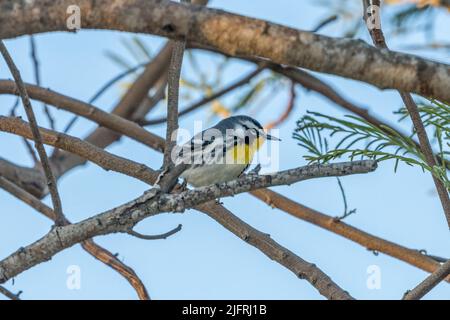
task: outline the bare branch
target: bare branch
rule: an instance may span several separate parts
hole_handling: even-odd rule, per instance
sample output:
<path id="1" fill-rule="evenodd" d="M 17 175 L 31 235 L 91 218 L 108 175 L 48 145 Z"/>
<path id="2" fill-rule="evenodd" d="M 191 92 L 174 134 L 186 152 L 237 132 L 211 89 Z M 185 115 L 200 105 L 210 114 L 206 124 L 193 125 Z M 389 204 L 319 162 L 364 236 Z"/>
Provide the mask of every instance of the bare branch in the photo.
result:
<path id="1" fill-rule="evenodd" d="M 338 17 L 337 15 L 331 15 L 331 16 L 321 21 L 320 22 L 317 26 L 312 29 L 311 32 L 315 33 L 319 31 L 326 26 L 335 21 L 339 18 Z"/>
<path id="2" fill-rule="evenodd" d="M 413 289 L 405 294 L 403 300 L 419 300 L 430 291 L 438 284 L 446 278 L 450 273 L 450 260 L 447 260 L 443 265 L 432 274 L 430 275 L 423 281 Z"/>
<path id="3" fill-rule="evenodd" d="M 42 142 L 35 115 L 24 84 L 21 78 L 20 73 L 13 61 L 4 43 L 0 39 L 0 51 L 4 58 L 15 80 L 19 92 L 28 118 L 30 122 L 32 135 L 35 142 L 35 146 L 38 152 L 43 169 L 45 173 L 52 200 L 54 210 L 58 217 L 54 222 L 58 225 L 62 225 L 64 220 L 61 202 L 57 187 L 56 180 L 51 168 L 45 149 Z"/>
<path id="4" fill-rule="evenodd" d="M 280 209 L 293 216 L 302 220 L 310 223 L 341 236 L 356 243 L 368 249 L 384 253 L 430 273 L 435 271 L 439 268 L 439 264 L 432 258 L 424 254 L 419 250 L 411 249 L 373 235 L 340 221 L 335 221 L 333 216 L 326 215 L 292 200 L 280 194 L 268 189 L 260 189 L 251 192 L 250 194 L 272 207 Z M 450 276 L 446 281 L 450 282 Z"/>
<path id="5" fill-rule="evenodd" d="M 247 243 L 261 250 L 266 256 L 282 265 L 294 273 L 299 279 L 305 279 L 309 282 L 324 296 L 329 299 L 346 300 L 353 299 L 348 292 L 345 291 L 332 281 L 333 280 L 315 265 L 302 259 L 293 252 L 282 246 L 270 238 L 270 236 L 259 231 L 243 221 L 226 209 L 213 202 L 209 202 L 199 206 L 199 210 L 203 212 L 215 220 L 231 232 Z"/>
<path id="6" fill-rule="evenodd" d="M 84 159 L 91 161 L 106 170 L 112 170 L 135 178 L 150 184 L 156 179 L 157 173 L 145 165 L 112 154 L 85 141 L 78 138 L 43 128 L 39 128 L 42 142 L 74 154 Z M 29 125 L 24 121 L 18 118 L 10 118 L 0 116 L 0 131 L 16 134 L 29 139 L 34 139 Z"/>
<path id="7" fill-rule="evenodd" d="M 35 82 L 37 86 L 41 86 L 40 66 L 39 61 L 37 55 L 37 51 L 35 38 L 32 34 L 30 37 L 31 56 L 33 63 Z M 55 121 L 47 105 L 44 102 L 43 106 L 45 115 L 46 115 L 51 129 L 55 131 Z"/>
<path id="8" fill-rule="evenodd" d="M 179 127 L 178 122 L 178 111 L 179 89 L 179 84 L 183 59 L 185 44 L 185 40 L 173 41 L 173 50 L 168 73 L 168 93 L 167 108 L 166 141 L 164 153 L 164 162 L 163 166 L 164 170 L 170 170 L 174 165 L 171 158 L 172 151 L 176 143 L 176 139 L 174 135 Z"/>
<path id="9" fill-rule="evenodd" d="M 19 292 L 19 294 L 15 294 L 10 291 L 4 287 L 2 286 L 0 286 L 0 293 L 4 295 L 8 298 L 12 300 L 20 300 L 19 296 L 20 294 L 22 292 Z"/>
<path id="10" fill-rule="evenodd" d="M 265 67 L 261 66 L 256 69 L 237 81 L 228 86 L 221 90 L 196 102 L 189 106 L 179 112 L 179 117 L 187 114 L 210 102 L 215 100 L 250 82 L 253 78 L 265 69 Z M 161 117 L 161 118 L 149 120 L 144 120 L 138 121 L 138 123 L 145 126 L 150 125 L 154 125 L 164 123 L 167 121 L 167 117 Z"/>
<path id="11" fill-rule="evenodd" d="M 83 9 L 83 29 L 105 29 L 154 34 L 175 39 L 184 39 L 214 48 L 231 55 L 241 55 L 266 58 L 276 63 L 307 68 L 315 71 L 333 74 L 366 82 L 381 88 L 391 88 L 433 97 L 450 103 L 450 91 L 447 86 L 450 81 L 450 69 L 448 65 L 406 54 L 376 49 L 359 40 L 333 38 L 295 29 L 261 20 L 204 7 L 176 3 L 172 1 L 140 0 L 100 0 L 93 2 L 89 0 L 80 0 L 76 3 Z M 22 35 L 53 31 L 66 31 L 65 10 L 72 0 L 63 0 L 56 2 L 52 0 L 37 0 L 20 4 L 11 0 L 6 0 L 7 3 L 16 3 L 16 6 L 4 4 L 0 13 L 0 22 L 5 27 L 0 30 L 0 38 L 5 39 Z M 16 14 L 16 12 L 33 12 L 33 14 Z M 129 19 L 130 9 L 134 14 L 133 19 Z"/>
<path id="12" fill-rule="evenodd" d="M 414 126 L 420 144 L 420 148 L 428 165 L 433 169 L 437 164 L 430 142 L 419 112 L 418 108 L 411 95 L 405 90 L 399 90 L 399 93 L 407 109 Z M 440 181 L 433 172 L 432 177 L 441 202 L 448 226 L 450 229 L 450 199 L 448 191 L 441 180 Z M 375 46 L 379 48 L 389 50 L 385 40 L 381 26 L 381 18 L 379 14 L 379 10 L 374 10 L 370 15 L 375 15 L 375 19 L 379 22 L 380 28 L 375 25 L 373 28 L 368 28 L 368 30 Z M 363 0 L 364 13 L 363 15 L 366 22 L 369 18 L 369 11 L 370 5 L 381 7 L 381 0 Z"/>
<path id="13" fill-rule="evenodd" d="M 287 120 L 289 116 L 292 112 L 295 106 L 296 93 L 295 90 L 295 82 L 291 81 L 289 93 L 289 100 L 287 106 L 281 115 L 275 120 L 271 122 L 264 126 L 267 129 L 271 129 L 280 125 L 285 121 Z"/>
<path id="14" fill-rule="evenodd" d="M 88 104 L 92 104 L 105 92 L 116 83 L 128 75 L 135 72 L 141 68 L 145 66 L 145 65 L 146 64 L 142 63 L 129 69 L 122 72 L 108 81 L 89 99 Z M 74 116 L 68 123 L 63 131 L 65 133 L 67 133 L 76 122 L 78 118 L 78 116 Z"/>
<path id="15" fill-rule="evenodd" d="M 158 141 L 153 134 L 135 123 L 115 114 L 106 112 L 91 105 L 47 89 L 32 85 L 26 83 L 25 87 L 30 97 L 36 100 L 42 101 L 50 105 L 56 106 L 61 109 L 71 112 L 95 122 L 104 127 L 125 135 L 156 150 L 162 151 L 164 148 L 164 143 L 155 143 Z M 0 80 L 0 94 L 4 93 L 11 94 L 18 94 L 14 82 L 7 80 Z"/>
<path id="16" fill-rule="evenodd" d="M 82 248 L 97 259 L 113 269 L 123 276 L 133 287 L 136 291 L 140 299 L 145 300 L 150 299 L 147 290 L 142 282 L 133 269 L 123 263 L 110 252 L 95 243 L 91 238 L 82 242 Z M 48 218 L 54 221 L 58 218 L 53 210 L 31 194 L 1 176 L 0 177 L 0 187 L 41 213 Z M 69 220 L 65 219 L 64 225 L 70 224 Z"/>

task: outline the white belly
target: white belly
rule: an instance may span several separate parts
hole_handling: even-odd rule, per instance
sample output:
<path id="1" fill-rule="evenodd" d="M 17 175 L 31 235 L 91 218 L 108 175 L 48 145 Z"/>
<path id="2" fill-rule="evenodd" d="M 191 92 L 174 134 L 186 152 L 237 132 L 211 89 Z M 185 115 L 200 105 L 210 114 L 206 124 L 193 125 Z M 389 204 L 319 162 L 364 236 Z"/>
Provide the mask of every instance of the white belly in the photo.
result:
<path id="1" fill-rule="evenodd" d="M 246 164 L 213 164 L 209 165 L 205 165 L 197 168 L 185 170 L 181 176 L 181 177 L 185 179 L 189 184 L 195 187 L 205 186 L 217 183 L 229 181 L 236 179 L 244 171 L 247 166 Z"/>

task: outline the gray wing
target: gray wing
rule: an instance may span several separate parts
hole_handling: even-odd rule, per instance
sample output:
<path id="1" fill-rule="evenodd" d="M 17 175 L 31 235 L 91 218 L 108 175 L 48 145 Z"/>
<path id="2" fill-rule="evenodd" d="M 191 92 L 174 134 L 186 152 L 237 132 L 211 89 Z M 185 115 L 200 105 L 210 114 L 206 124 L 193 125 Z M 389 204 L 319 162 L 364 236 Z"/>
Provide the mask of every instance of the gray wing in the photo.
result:
<path id="1" fill-rule="evenodd" d="M 174 164 L 180 164 L 182 163 L 191 164 L 195 166 L 208 164 L 223 163 L 226 150 L 229 150 L 238 143 L 240 143 L 240 138 L 229 135 L 223 135 L 207 136 L 206 130 L 194 136 L 191 140 L 180 146 L 177 146 L 177 157 Z"/>

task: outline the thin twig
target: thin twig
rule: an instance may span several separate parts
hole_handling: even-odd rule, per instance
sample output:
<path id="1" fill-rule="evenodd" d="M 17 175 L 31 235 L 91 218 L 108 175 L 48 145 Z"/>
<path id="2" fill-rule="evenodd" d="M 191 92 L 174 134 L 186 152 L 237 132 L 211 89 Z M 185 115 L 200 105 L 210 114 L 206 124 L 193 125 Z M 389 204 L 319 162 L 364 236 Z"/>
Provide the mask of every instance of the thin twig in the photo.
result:
<path id="1" fill-rule="evenodd" d="M 8 298 L 12 300 L 20 300 L 20 297 L 19 297 L 22 292 L 21 291 L 17 294 L 15 294 L 10 291 L 4 287 L 2 286 L 0 286 L 0 293 L 4 295 Z"/>
<path id="2" fill-rule="evenodd" d="M 223 96 L 244 85 L 248 83 L 252 79 L 265 69 L 265 67 L 261 66 L 251 72 L 247 75 L 235 82 L 211 95 L 201 99 L 200 101 L 196 102 L 191 105 L 180 111 L 178 115 L 179 117 L 187 114 L 210 102 L 215 100 L 218 98 Z M 167 121 L 167 117 L 161 117 L 161 118 L 146 120 L 138 121 L 139 124 L 146 126 L 150 125 L 154 125 L 164 123 Z"/>
<path id="3" fill-rule="evenodd" d="M 291 80 L 289 95 L 289 100 L 286 108 L 280 116 L 275 120 L 271 122 L 264 126 L 267 129 L 271 129 L 280 125 L 285 121 L 287 120 L 289 116 L 292 112 L 294 110 L 296 97 L 295 86 L 295 82 Z"/>
<path id="4" fill-rule="evenodd" d="M 105 92 L 117 82 L 119 81 L 130 74 L 133 73 L 147 64 L 148 63 L 143 63 L 136 65 L 136 66 L 122 72 L 111 79 L 107 82 L 88 100 L 87 104 L 92 104 Z M 76 122 L 79 117 L 80 116 L 76 115 L 70 120 L 63 131 L 65 133 L 67 133 L 72 127 Z"/>
<path id="5" fill-rule="evenodd" d="M 187 166 L 185 164 L 175 167 L 175 164 L 172 158 L 172 152 L 176 145 L 177 140 L 176 135 L 179 126 L 178 121 L 179 89 L 179 85 L 186 40 L 173 40 L 173 50 L 168 72 L 168 88 L 167 111 L 166 136 L 163 163 L 161 175 L 158 179 L 158 184 L 162 192 L 170 192 L 175 185 L 178 178 Z M 190 3 L 190 0 L 181 0 L 181 2 Z"/>
<path id="6" fill-rule="evenodd" d="M 127 232 L 129 234 L 140 239 L 147 240 L 157 240 L 166 239 L 172 235 L 182 230 L 182 226 L 180 223 L 178 226 L 171 230 L 165 233 L 160 234 L 156 235 L 145 235 L 135 231 L 131 229 Z"/>
<path id="7" fill-rule="evenodd" d="M 338 185 L 343 199 L 344 207 L 344 213 L 340 216 L 336 216 L 334 219 L 335 222 L 344 220 L 344 219 L 352 214 L 356 213 L 356 209 L 351 209 L 353 210 L 348 211 L 348 207 L 346 195 L 343 185 L 340 179 L 338 177 L 337 179 Z"/>
<path id="8" fill-rule="evenodd" d="M 446 278 L 450 273 L 450 260 L 447 260 L 440 268 L 430 275 L 423 281 L 413 289 L 407 292 L 403 298 L 405 300 L 419 300 L 430 291 L 438 284 Z"/>
<path id="9" fill-rule="evenodd" d="M 323 20 L 315 27 L 311 30 L 311 32 L 315 33 L 319 31 L 326 26 L 331 23 L 337 20 L 338 18 L 338 16 L 337 15 L 333 15 Z"/>
<path id="10" fill-rule="evenodd" d="M 414 126 L 417 135 L 419 140 L 420 148 L 428 165 L 433 169 L 437 164 L 428 136 L 423 123 L 417 106 L 410 93 L 399 91 L 399 93 L 407 109 Z M 442 181 L 440 181 L 433 172 L 432 177 L 440 199 L 449 229 L 450 227 L 450 201 L 449 194 Z M 389 50 L 381 27 L 381 18 L 379 14 L 379 10 L 374 10 L 370 15 L 375 15 L 375 21 L 380 24 L 378 29 L 376 24 L 368 29 L 374 44 L 376 47 Z M 363 16 L 365 21 L 368 21 L 370 16 L 368 10 L 371 5 L 381 8 L 381 0 L 363 0 L 363 5 L 364 11 Z"/>
<path id="11" fill-rule="evenodd" d="M 35 82 L 37 86 L 41 86 L 40 64 L 37 55 L 37 50 L 36 45 L 35 38 L 32 34 L 30 37 L 30 41 L 31 53 L 30 53 L 33 63 L 34 70 Z M 47 117 L 51 130 L 55 130 L 55 121 L 47 105 L 44 102 L 43 106 L 44 112 Z"/>
<path id="12" fill-rule="evenodd" d="M 41 137 L 38 127 L 36 118 L 24 84 L 20 75 L 20 73 L 13 61 L 4 43 L 0 39 L 0 51 L 4 58 L 14 78 L 22 100 L 28 119 L 30 123 L 36 148 L 38 152 L 46 177 L 52 200 L 54 210 L 58 216 L 55 222 L 57 225 L 61 225 L 64 221 L 61 202 L 57 188 L 56 180 L 52 171 Z"/>
<path id="13" fill-rule="evenodd" d="M 35 166 L 39 164 L 39 160 L 30 142 L 26 139 L 22 139 L 23 142 L 34 163 L 35 165 Z"/>

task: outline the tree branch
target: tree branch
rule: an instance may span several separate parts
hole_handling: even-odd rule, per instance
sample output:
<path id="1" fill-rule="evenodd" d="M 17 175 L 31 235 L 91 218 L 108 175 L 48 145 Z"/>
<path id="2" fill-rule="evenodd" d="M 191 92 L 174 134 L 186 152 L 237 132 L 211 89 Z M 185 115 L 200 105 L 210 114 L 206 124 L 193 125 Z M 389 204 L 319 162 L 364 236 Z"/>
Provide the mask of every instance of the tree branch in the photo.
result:
<path id="1" fill-rule="evenodd" d="M 173 41 L 173 50 L 168 73 L 168 88 L 167 111 L 166 134 L 166 143 L 165 145 L 163 165 L 164 170 L 170 170 L 174 165 L 171 155 L 177 141 L 174 135 L 179 127 L 178 122 L 178 112 L 179 90 L 179 85 L 184 51 L 186 40 Z"/>
<path id="2" fill-rule="evenodd" d="M 145 165 L 133 161 L 119 156 L 114 155 L 85 141 L 78 138 L 39 127 L 42 142 L 74 154 L 82 158 L 91 161 L 106 170 L 112 170 L 135 178 L 151 185 L 156 178 L 157 173 Z M 18 118 L 11 118 L 0 116 L 0 131 L 12 133 L 30 139 L 34 139 L 29 125 L 24 121 Z"/>
<path id="3" fill-rule="evenodd" d="M 270 205 L 274 205 L 285 211 L 298 217 L 358 243 L 364 246 L 392 256 L 424 270 L 428 272 L 432 272 L 437 268 L 438 264 L 433 260 L 428 258 L 416 250 L 409 249 L 364 232 L 358 229 L 348 226 L 344 223 L 336 224 L 331 221 L 332 217 L 326 216 L 320 217 L 321 214 L 313 210 L 300 205 L 270 190 L 259 190 L 251 193 Z M 78 143 L 72 143 L 68 141 L 64 144 L 60 143 L 57 147 L 62 148 L 65 146 L 72 146 L 76 149 L 70 149 L 66 148 L 66 151 L 72 152 L 81 156 L 85 156 L 87 160 L 101 164 L 100 159 L 103 158 L 109 164 L 108 169 L 118 172 L 122 172 L 124 168 L 130 168 L 130 173 L 137 173 L 136 178 L 147 183 L 153 183 L 157 176 L 157 172 L 148 167 L 144 169 L 138 170 L 141 164 L 137 163 L 130 165 L 128 159 L 110 159 L 111 156 L 116 157 L 103 150 L 89 144 L 74 137 L 87 146 L 78 147 Z M 40 197 L 45 190 L 35 189 L 39 186 L 45 187 L 45 183 L 39 183 L 41 176 L 39 173 L 32 169 L 18 167 L 5 161 L 0 161 L 0 172 L 6 177 L 20 183 L 22 187 Z M 22 125 L 20 120 L 7 118 L 10 122 L 9 127 L 14 129 L 15 134 L 23 133 L 30 129 L 22 129 Z M 155 144 L 161 144 L 165 141 L 156 135 Z M 46 142 L 57 141 L 65 141 L 57 138 L 56 132 L 53 138 Z M 77 148 L 86 149 L 93 149 L 93 152 L 83 153 Z M 50 130 L 40 129 L 47 133 L 42 136 L 46 137 Z M 0 124 L 5 120 L 1 119 Z"/>
<path id="4" fill-rule="evenodd" d="M 432 274 L 430 275 L 423 281 L 417 286 L 413 289 L 411 291 L 407 292 L 403 299 L 406 300 L 419 300 L 430 291 L 438 284 L 446 278 L 450 273 L 450 260 L 447 260 L 443 265 Z"/>
<path id="5" fill-rule="evenodd" d="M 410 90 L 399 90 L 399 93 L 407 109 L 414 126 L 420 144 L 420 148 L 428 165 L 433 168 L 437 165 L 436 160 L 423 123 L 417 106 L 412 97 L 407 91 Z M 450 229 L 450 199 L 448 191 L 444 185 L 444 183 L 437 178 L 433 172 L 432 177 L 441 202 L 448 226 Z M 375 10 L 371 13 L 379 24 L 379 29 L 375 24 L 373 28 L 368 28 L 368 30 L 375 46 L 382 49 L 389 50 L 385 40 L 381 26 L 381 18 L 379 14 L 379 10 Z M 381 9 L 381 0 L 363 0 L 364 14 L 363 14 L 365 21 L 368 21 L 370 5 L 374 5 Z"/>
<path id="6" fill-rule="evenodd" d="M 359 244 L 368 249 L 384 253 L 430 273 L 434 272 L 439 268 L 440 264 L 433 259 L 423 254 L 418 250 L 411 249 L 373 235 L 340 221 L 336 221 L 333 216 L 329 216 L 307 207 L 284 196 L 278 193 L 268 189 L 261 189 L 250 192 L 250 194 L 262 201 L 266 203 L 273 208 L 277 208 L 297 218 L 310 223 L 341 236 L 347 239 Z M 450 277 L 446 280 L 450 283 Z"/>
<path id="7" fill-rule="evenodd" d="M 98 245 L 91 239 L 81 242 L 83 249 L 89 253 L 95 258 L 113 269 L 123 276 L 133 287 L 136 291 L 140 299 L 145 300 L 150 300 L 147 290 L 142 282 L 131 267 L 127 266 L 118 259 L 112 253 Z M 31 194 L 1 176 L 0 177 L 0 187 L 25 203 L 48 218 L 54 221 L 58 218 L 53 210 Z M 71 222 L 65 218 L 64 225 L 70 224 Z"/>
<path id="8" fill-rule="evenodd" d="M 282 171 L 274 174 L 261 176 L 253 174 L 248 175 L 233 181 L 186 191 L 176 194 L 156 193 L 151 191 L 134 200 L 113 209 L 74 224 L 53 228 L 47 235 L 30 245 L 17 251 L 4 259 L 0 263 L 0 284 L 22 272 L 40 263 L 48 260 L 57 253 L 80 242 L 93 237 L 118 232 L 126 232 L 140 221 L 148 217 L 164 212 L 179 212 L 199 205 L 215 199 L 250 191 L 255 189 L 284 184 L 289 184 L 313 178 L 329 176 L 340 176 L 350 174 L 371 172 L 376 169 L 376 162 L 367 160 L 361 161 L 339 163 L 328 165 L 313 165 Z"/>
<path id="9" fill-rule="evenodd" d="M 31 130 L 36 149 L 37 149 L 42 166 L 46 176 L 48 188 L 49 188 L 54 210 L 57 215 L 57 219 L 55 221 L 56 225 L 62 225 L 64 221 L 61 200 L 57 188 L 56 180 L 52 170 L 44 147 L 42 141 L 33 109 L 19 71 L 13 61 L 4 43 L 0 39 L 0 51 L 4 58 L 15 80 L 19 92 L 29 121 L 31 126 Z"/>
<path id="10" fill-rule="evenodd" d="M 158 139 L 151 133 L 132 121 L 126 119 L 113 113 L 109 113 L 81 101 L 50 90 L 29 84 L 24 85 L 30 97 L 48 104 L 78 115 L 95 122 L 101 126 L 115 131 L 152 148 L 159 151 L 164 150 L 164 144 L 158 143 Z M 17 88 L 13 81 L 5 80 L 0 80 L 0 94 L 13 94 L 18 95 Z"/>
<path id="11" fill-rule="evenodd" d="M 225 95 L 242 86 L 246 84 L 257 75 L 265 69 L 265 67 L 261 66 L 256 69 L 237 81 L 213 94 L 204 98 L 199 101 L 192 104 L 179 112 L 179 116 L 185 115 L 212 101 L 216 100 L 216 99 Z M 155 119 L 136 121 L 140 124 L 144 126 L 153 125 L 164 123 L 167 121 L 167 117 L 163 117 Z"/>
<path id="12" fill-rule="evenodd" d="M 374 125 L 385 131 L 392 130 L 402 136 L 407 136 L 396 128 L 370 113 L 368 109 L 355 104 L 343 96 L 332 87 L 309 72 L 295 67 L 285 66 L 274 63 L 270 63 L 260 58 L 256 58 L 240 55 L 236 55 L 235 58 L 245 60 L 259 65 L 259 64 L 264 63 L 267 68 L 275 72 L 284 76 L 308 89 L 318 93 L 337 105 L 359 116 Z M 191 42 L 188 47 L 195 49 L 205 50 L 224 55 L 228 57 L 232 57 L 210 47 L 205 47 Z M 450 161 L 443 159 L 437 154 L 435 156 L 438 160 L 440 164 L 445 163 L 446 167 L 450 169 Z M 419 146 L 419 142 L 413 141 L 418 146 Z"/>
<path id="13" fill-rule="evenodd" d="M 346 300 L 353 299 L 348 292 L 345 291 L 332 281 L 333 280 L 315 265 L 304 260 L 291 251 L 272 240 L 268 234 L 262 233 L 243 221 L 223 207 L 213 202 L 209 202 L 198 206 L 199 210 L 211 217 L 223 226 L 228 230 L 247 243 L 261 250 L 266 256 L 282 265 L 292 272 L 300 279 L 305 279 L 313 285 L 321 294 L 329 299 Z"/>
<path id="14" fill-rule="evenodd" d="M 12 300 L 20 300 L 19 295 L 20 294 L 15 294 L 10 291 L 4 287 L 2 286 L 0 286 L 0 293 L 4 295 L 8 298 Z"/>
<path id="15" fill-rule="evenodd" d="M 450 81 L 450 69 L 448 65 L 410 55 L 374 48 L 359 40 L 332 38 L 275 24 L 260 20 L 209 8 L 166 1 L 146 0 L 100 0 L 93 2 L 89 0 L 79 0 L 77 4 L 81 8 L 84 29 L 105 29 L 154 34 L 175 39 L 184 39 L 217 49 L 222 52 L 232 55 L 242 55 L 265 58 L 279 64 L 304 67 L 315 71 L 329 73 L 366 82 L 381 88 L 391 88 L 432 97 L 450 103 L 450 92 L 447 85 Z M 53 31 L 66 31 L 66 9 L 72 0 L 63 0 L 56 2 L 52 0 L 37 0 L 20 4 L 10 0 L 6 0 L 0 12 L 0 24 L 5 27 L 0 30 L 0 38 L 10 38 L 22 35 Z"/>

